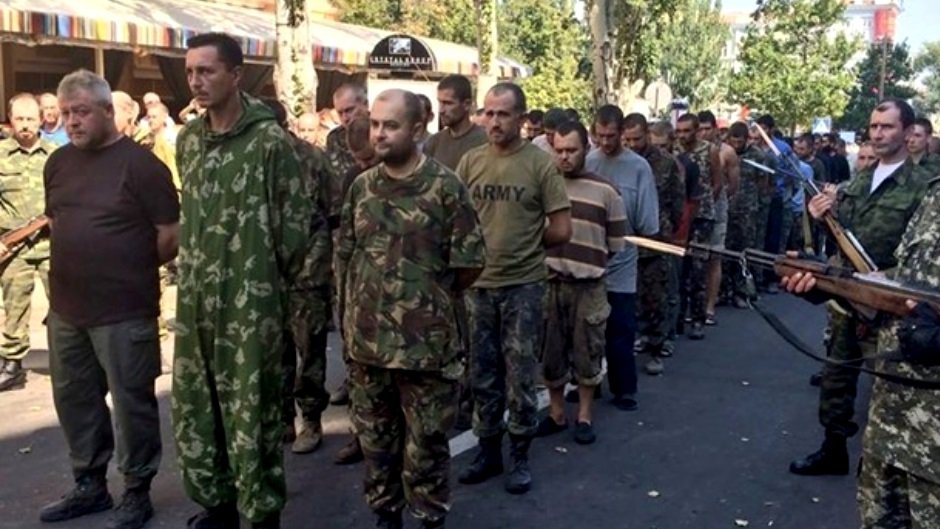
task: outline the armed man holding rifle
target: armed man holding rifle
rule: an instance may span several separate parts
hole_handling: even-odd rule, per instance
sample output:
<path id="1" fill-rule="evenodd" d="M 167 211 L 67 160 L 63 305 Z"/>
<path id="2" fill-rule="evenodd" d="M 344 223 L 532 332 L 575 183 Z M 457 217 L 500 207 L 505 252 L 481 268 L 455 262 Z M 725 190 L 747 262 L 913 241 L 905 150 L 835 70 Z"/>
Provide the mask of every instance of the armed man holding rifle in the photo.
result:
<path id="1" fill-rule="evenodd" d="M 889 319 L 881 326 L 877 343 L 877 355 L 890 355 L 876 360 L 875 370 L 889 375 L 922 381 L 920 385 L 877 377 L 873 386 L 858 484 L 859 508 L 863 529 L 904 529 L 934 526 L 940 518 L 940 442 L 937 437 L 940 427 L 940 392 L 936 388 L 940 375 L 940 305 L 934 300 L 917 304 L 908 300 L 907 307 L 912 310 L 907 317 Z M 940 176 L 926 182 L 926 195 L 907 226 L 894 253 L 894 267 L 888 276 L 909 286 L 931 290 L 935 297 L 940 289 Z M 788 291 L 799 294 L 807 293 L 817 285 L 813 274 L 796 273 L 784 279 L 783 284 Z M 910 170 L 911 162 L 908 158 L 892 178 L 916 178 Z M 821 206 L 831 207 L 832 199 L 825 196 L 811 202 L 812 211 L 817 214 Z M 883 161 L 883 143 L 873 136 L 876 151 Z M 867 170 L 859 176 L 870 177 L 873 173 Z"/>
<path id="2" fill-rule="evenodd" d="M 836 214 L 843 226 L 854 234 L 878 270 L 889 270 L 899 265 L 895 253 L 902 236 L 924 195 L 928 177 L 913 164 L 906 149 L 906 140 L 911 131 L 915 117 L 912 108 L 903 100 L 887 99 L 875 108 L 870 118 L 869 133 L 878 161 L 873 167 L 862 171 L 835 196 L 832 188 L 814 197 L 809 204 L 809 212 L 817 220 L 831 212 Z M 879 325 L 862 319 L 854 313 L 830 304 L 832 335 L 828 353 L 831 360 L 851 364 L 847 366 L 825 364 L 822 375 L 818 418 L 825 430 L 825 437 L 820 450 L 790 464 L 790 472 L 801 475 L 845 475 L 850 471 L 846 440 L 857 432 L 859 427 L 853 420 L 855 398 L 857 393 L 858 370 L 851 367 L 861 365 L 863 356 L 868 356 L 876 350 Z M 843 251 L 835 258 L 847 267 L 851 260 Z"/>
<path id="3" fill-rule="evenodd" d="M 32 94 L 18 94 L 10 100 L 10 119 L 14 129 L 12 138 L 0 141 L 0 187 L 5 205 L 0 211 L 0 229 L 5 232 L 22 225 L 30 219 L 42 214 L 45 207 L 43 180 L 43 166 L 56 145 L 40 137 L 40 106 Z M 6 314 L 0 346 L 0 392 L 23 387 L 26 381 L 26 372 L 22 367 L 22 361 L 30 350 L 29 318 L 35 279 L 37 273 L 44 284 L 44 291 L 48 294 L 49 250 L 48 238 L 31 238 L 18 251 L 0 243 L 0 264 L 0 283 L 3 293 L 3 307 Z"/>

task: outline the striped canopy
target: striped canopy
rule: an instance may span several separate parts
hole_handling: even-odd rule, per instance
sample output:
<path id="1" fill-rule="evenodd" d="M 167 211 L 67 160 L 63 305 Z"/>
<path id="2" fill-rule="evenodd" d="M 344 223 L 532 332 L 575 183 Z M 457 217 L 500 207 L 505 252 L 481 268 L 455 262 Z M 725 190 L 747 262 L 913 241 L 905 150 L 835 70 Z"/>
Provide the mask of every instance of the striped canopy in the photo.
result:
<path id="1" fill-rule="evenodd" d="M 120 49 L 144 49 L 151 53 L 174 56 L 182 55 L 187 39 L 196 34 L 215 31 L 228 33 L 240 41 L 247 56 L 268 63 L 275 55 L 275 18 L 273 13 L 252 9 L 195 0 L 85 0 L 70 2 L 58 0 L 0 0 L 0 39 L 28 44 L 75 44 Z M 320 68 L 366 69 L 369 54 L 376 43 L 392 32 L 325 20 L 313 20 L 312 25 L 314 62 Z M 422 39 L 434 52 L 439 73 L 479 74 L 478 55 L 475 48 L 433 39 Z M 499 59 L 499 76 L 506 78 L 524 77 L 530 72 L 524 65 L 508 59 Z"/>

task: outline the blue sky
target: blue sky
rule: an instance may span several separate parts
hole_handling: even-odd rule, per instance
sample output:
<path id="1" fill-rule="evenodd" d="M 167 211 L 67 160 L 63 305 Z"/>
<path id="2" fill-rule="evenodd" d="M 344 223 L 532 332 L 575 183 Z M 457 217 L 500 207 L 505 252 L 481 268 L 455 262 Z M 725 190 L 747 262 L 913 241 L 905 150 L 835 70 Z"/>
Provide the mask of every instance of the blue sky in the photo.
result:
<path id="1" fill-rule="evenodd" d="M 936 34 L 937 9 L 938 5 L 937 0 L 903 0 L 903 9 L 897 20 L 897 32 L 898 42 L 906 39 L 912 51 L 912 55 L 916 55 L 924 43 L 933 40 L 940 40 L 940 35 Z M 722 0 L 722 9 L 726 11 L 743 11 L 753 9 L 757 3 L 753 0 Z"/>

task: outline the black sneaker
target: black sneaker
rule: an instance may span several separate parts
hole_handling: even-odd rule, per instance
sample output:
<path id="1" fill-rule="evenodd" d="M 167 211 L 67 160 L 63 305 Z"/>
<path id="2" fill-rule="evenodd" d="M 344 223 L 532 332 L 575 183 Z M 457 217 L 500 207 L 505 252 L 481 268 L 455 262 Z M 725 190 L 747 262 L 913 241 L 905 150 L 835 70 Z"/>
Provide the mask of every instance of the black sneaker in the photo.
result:
<path id="1" fill-rule="evenodd" d="M 103 478 L 88 478 L 80 478 L 72 490 L 60 499 L 43 507 L 40 512 L 40 520 L 44 522 L 56 522 L 68 520 L 82 516 L 111 509 L 113 505 L 113 500 L 107 489 L 106 482 Z"/>
<path id="2" fill-rule="evenodd" d="M 106 529 L 141 529 L 153 515 L 153 508 L 147 491 L 126 491 L 119 504 L 115 507 L 106 524 Z"/>
<path id="3" fill-rule="evenodd" d="M 638 403 L 634 398 L 625 396 L 615 396 L 610 402 L 617 408 L 622 411 L 634 411 L 638 409 Z"/>
<path id="4" fill-rule="evenodd" d="M 536 437 L 545 437 L 568 430 L 568 426 L 567 422 L 560 424 L 556 423 L 554 419 L 549 415 L 541 420 L 538 424 L 536 435 Z"/>
<path id="5" fill-rule="evenodd" d="M 584 445 L 593 444 L 596 440 L 596 436 L 592 424 L 586 422 L 578 421 L 575 426 L 574 433 L 574 439 L 576 443 Z"/>
<path id="6" fill-rule="evenodd" d="M 694 322 L 692 327 L 688 334 L 689 339 L 694 340 L 703 340 L 705 337 L 704 327 L 702 323 L 698 322 Z"/>

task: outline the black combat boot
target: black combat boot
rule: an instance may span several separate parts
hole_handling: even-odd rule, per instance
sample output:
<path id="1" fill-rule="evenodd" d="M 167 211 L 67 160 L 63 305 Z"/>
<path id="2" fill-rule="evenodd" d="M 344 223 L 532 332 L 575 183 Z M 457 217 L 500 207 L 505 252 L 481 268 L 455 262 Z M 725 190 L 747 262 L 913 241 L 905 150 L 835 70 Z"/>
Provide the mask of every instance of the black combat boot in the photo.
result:
<path id="1" fill-rule="evenodd" d="M 531 474 L 528 461 L 528 453 L 532 438 L 529 436 L 520 436 L 510 434 L 510 442 L 511 467 L 505 482 L 505 490 L 511 494 L 524 494 L 530 490 L 531 486 Z"/>
<path id="2" fill-rule="evenodd" d="M 125 492 L 119 504 L 115 507 L 105 525 L 106 529 L 141 529 L 153 515 L 153 509 L 147 488 L 140 489 L 130 489 Z"/>
<path id="3" fill-rule="evenodd" d="M 5 360 L 0 373 L 0 392 L 5 391 L 22 388 L 25 384 L 27 376 L 26 371 L 22 368 L 22 364 L 20 360 Z"/>
<path id="4" fill-rule="evenodd" d="M 811 454 L 800 460 L 793 461 L 790 465 L 790 472 L 799 475 L 809 476 L 832 475 L 846 475 L 849 471 L 849 459 L 845 436 L 827 433 L 820 450 Z"/>
<path id="5" fill-rule="evenodd" d="M 68 520 L 82 516 L 107 510 L 112 508 L 113 500 L 107 489 L 106 481 L 104 476 L 86 476 L 77 480 L 75 488 L 60 499 L 43 507 L 40 512 L 40 520 L 44 522 L 56 522 Z"/>
<path id="6" fill-rule="evenodd" d="M 458 477 L 459 482 L 465 484 L 477 484 L 502 474 L 504 470 L 502 459 L 502 434 L 492 436 L 479 439 L 479 450 L 474 460 Z"/>
<path id="7" fill-rule="evenodd" d="M 445 518 L 444 517 L 433 520 L 426 519 L 422 520 L 421 529 L 445 529 Z"/>
<path id="8" fill-rule="evenodd" d="M 251 522 L 251 529 L 280 529 L 280 513 L 275 513 L 268 516 L 263 520 L 259 522 Z"/>
<path id="9" fill-rule="evenodd" d="M 376 523 L 375 527 L 378 529 L 403 529 L 402 511 L 376 511 Z"/>
<path id="10" fill-rule="evenodd" d="M 187 525 L 187 529 L 238 529 L 240 525 L 239 516 L 236 505 L 233 503 L 211 507 L 189 519 Z"/>

